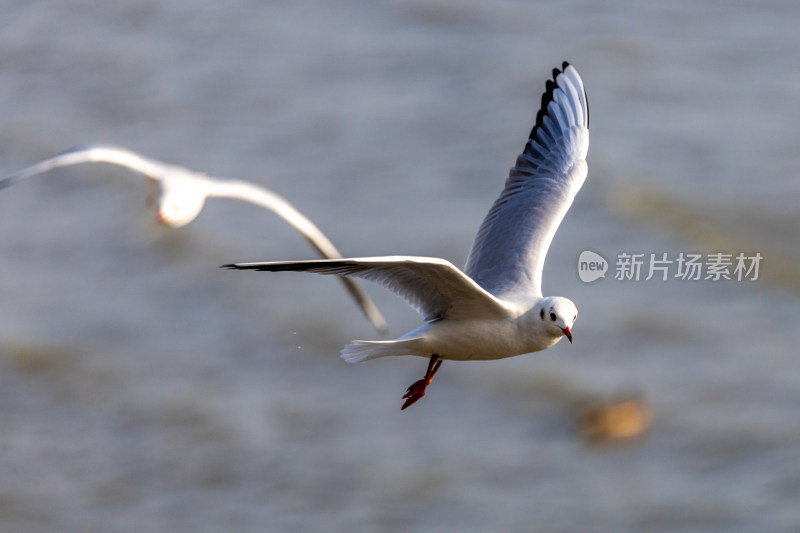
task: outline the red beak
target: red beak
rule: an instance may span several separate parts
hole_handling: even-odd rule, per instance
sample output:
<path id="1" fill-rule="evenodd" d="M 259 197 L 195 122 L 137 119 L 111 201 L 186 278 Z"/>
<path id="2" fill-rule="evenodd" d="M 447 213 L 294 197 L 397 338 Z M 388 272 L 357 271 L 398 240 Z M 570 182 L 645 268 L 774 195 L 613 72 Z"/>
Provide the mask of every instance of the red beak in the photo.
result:
<path id="1" fill-rule="evenodd" d="M 569 327 L 565 327 L 567 328 L 562 328 L 562 330 L 563 334 L 567 337 L 570 343 L 572 343 L 573 342 L 572 335 L 571 331 Z"/>

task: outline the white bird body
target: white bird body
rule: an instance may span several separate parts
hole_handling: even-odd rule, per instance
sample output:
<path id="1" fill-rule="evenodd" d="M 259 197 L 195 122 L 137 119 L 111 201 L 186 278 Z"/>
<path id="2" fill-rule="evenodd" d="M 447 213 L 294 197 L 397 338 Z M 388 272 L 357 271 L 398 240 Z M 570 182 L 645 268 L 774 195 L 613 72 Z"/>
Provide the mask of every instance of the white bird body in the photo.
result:
<path id="1" fill-rule="evenodd" d="M 575 68 L 564 62 L 562 70 L 554 69 L 552 81 L 548 81 L 536 121 L 523 152 L 519 155 L 500 196 L 489 211 L 478 232 L 463 272 L 447 261 L 438 258 L 399 256 L 307 261 L 240 263 L 223 266 L 232 269 L 271 271 L 298 271 L 357 277 L 376 282 L 396 293 L 423 316 L 424 324 L 403 336 L 389 341 L 355 341 L 342 349 L 342 357 L 349 363 L 387 356 L 408 355 L 431 357 L 425 378 L 413 384 L 406 393 L 404 409 L 421 398 L 443 360 L 493 360 L 546 349 L 565 336 L 572 342 L 571 328 L 577 317 L 577 309 L 570 300 L 560 297 L 542 297 L 541 278 L 546 254 L 558 227 L 587 176 L 586 158 L 589 141 L 589 118 L 588 103 L 582 81 Z"/>
<path id="2" fill-rule="evenodd" d="M 215 179 L 205 174 L 145 157 L 128 149 L 102 144 L 91 144 L 71 148 L 53 157 L 30 166 L 0 179 L 0 190 L 33 176 L 61 167 L 90 162 L 102 162 L 121 166 L 142 174 L 152 182 L 159 184 L 158 207 L 158 220 L 168 226 L 175 228 L 181 227 L 193 221 L 203 209 L 206 199 L 210 197 L 237 199 L 257 205 L 273 212 L 301 233 L 322 256 L 328 258 L 340 258 L 341 254 L 319 228 L 284 198 L 265 188 L 245 181 Z M 352 280 L 342 279 L 343 283 L 368 319 L 379 332 L 384 333 L 387 329 L 385 320 L 365 291 Z"/>
<path id="3" fill-rule="evenodd" d="M 567 298 L 541 298 L 527 310 L 510 311 L 506 316 L 461 318 L 437 320 L 430 321 L 394 341 L 355 341 L 344 348 L 341 353 L 346 362 L 358 362 L 390 355 L 415 355 L 428 358 L 435 354 L 441 359 L 463 361 L 495 360 L 543 350 L 554 345 L 566 335 L 571 337 L 571 327 L 578 312 Z M 555 304 L 567 310 L 568 318 L 562 319 L 563 312 L 558 314 L 556 321 L 549 321 L 549 314 Z M 545 320 L 539 315 L 543 309 L 548 315 Z"/>
<path id="4" fill-rule="evenodd" d="M 356 341 L 343 349 L 342 356 L 348 362 L 362 361 L 390 355 L 414 355 L 422 357 L 429 357 L 436 353 L 441 359 L 463 361 L 495 360 L 543 350 L 553 345 L 563 337 L 563 333 L 548 335 L 535 311 L 505 318 L 480 318 L 444 320 L 425 323 L 416 329 L 393 341 Z"/>

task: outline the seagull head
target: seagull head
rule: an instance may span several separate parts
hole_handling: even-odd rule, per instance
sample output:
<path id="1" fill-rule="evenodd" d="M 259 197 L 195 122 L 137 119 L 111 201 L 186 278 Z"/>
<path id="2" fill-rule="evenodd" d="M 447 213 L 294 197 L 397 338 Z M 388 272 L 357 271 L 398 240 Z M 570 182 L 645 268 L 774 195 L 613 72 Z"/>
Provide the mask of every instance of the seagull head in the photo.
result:
<path id="1" fill-rule="evenodd" d="M 571 300 L 561 297 L 550 297 L 542 300 L 539 305 L 539 318 L 542 322 L 546 330 L 550 332 L 556 339 L 563 335 L 572 343 L 572 328 L 577 317 L 577 309 L 575 305 Z"/>
<path id="2" fill-rule="evenodd" d="M 190 182 L 173 183 L 167 180 L 162 180 L 158 202 L 157 218 L 160 222 L 173 228 L 184 226 L 194 220 L 203 208 L 206 197 L 206 192 L 203 187 L 198 187 Z"/>

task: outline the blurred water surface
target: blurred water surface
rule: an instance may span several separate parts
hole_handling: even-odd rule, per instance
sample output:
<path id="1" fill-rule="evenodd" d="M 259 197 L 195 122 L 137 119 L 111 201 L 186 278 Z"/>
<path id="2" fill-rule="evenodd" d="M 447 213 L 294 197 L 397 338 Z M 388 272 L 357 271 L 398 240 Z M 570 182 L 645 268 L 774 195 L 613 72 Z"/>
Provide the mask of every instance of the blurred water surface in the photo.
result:
<path id="1" fill-rule="evenodd" d="M 308 245 L 276 217 L 246 205 L 212 199 L 196 222 L 175 232 L 158 226 L 145 206 L 144 178 L 111 166 L 89 165 L 59 170 L 0 193 L 0 531 L 610 531 L 797 531 L 800 527 L 800 388 L 797 229 L 800 66 L 797 2 L 703 3 L 465 1 L 309 2 L 5 2 L 0 31 L 0 173 L 7 174 L 75 144 L 106 141 L 217 176 L 252 180 L 286 196 L 323 228 L 345 255 L 433 254 L 463 265 L 475 231 L 499 190 L 532 124 L 546 77 L 565 59 L 575 63 L 587 85 L 592 113 L 588 179 L 555 239 L 545 271 L 545 292 L 571 297 L 580 309 L 574 344 L 495 363 L 445 364 L 426 398 L 407 412 L 399 411 L 404 388 L 425 372 L 421 359 L 393 358 L 353 366 L 342 363 L 337 350 L 350 339 L 376 337 L 339 285 L 328 277 L 230 272 L 217 269 L 222 262 L 312 258 Z M 612 259 L 620 252 L 763 252 L 762 276 L 757 282 L 615 281 L 579 282 L 575 259 L 586 248 Z M 586 398 L 613 396 L 621 391 L 641 394 L 655 415 L 649 435 L 623 446 L 587 446 L 576 439 L 574 408 Z M 403 334 L 420 320 L 401 301 L 377 287 L 368 287 L 390 322 L 392 334 Z M 690 229 L 712 224 L 721 241 Z M 770 277 L 771 259 L 783 273 Z"/>

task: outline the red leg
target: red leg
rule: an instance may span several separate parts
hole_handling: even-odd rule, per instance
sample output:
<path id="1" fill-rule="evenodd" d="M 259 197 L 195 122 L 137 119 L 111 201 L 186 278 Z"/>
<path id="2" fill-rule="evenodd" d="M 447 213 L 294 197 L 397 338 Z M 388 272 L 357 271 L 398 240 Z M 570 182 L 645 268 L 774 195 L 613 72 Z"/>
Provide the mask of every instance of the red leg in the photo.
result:
<path id="1" fill-rule="evenodd" d="M 424 396 L 428 385 L 430 385 L 436 373 L 443 362 L 437 354 L 433 354 L 430 359 L 428 367 L 424 378 L 412 384 L 407 390 L 403 397 L 406 401 L 400 409 L 403 410 L 415 403 Z"/>

